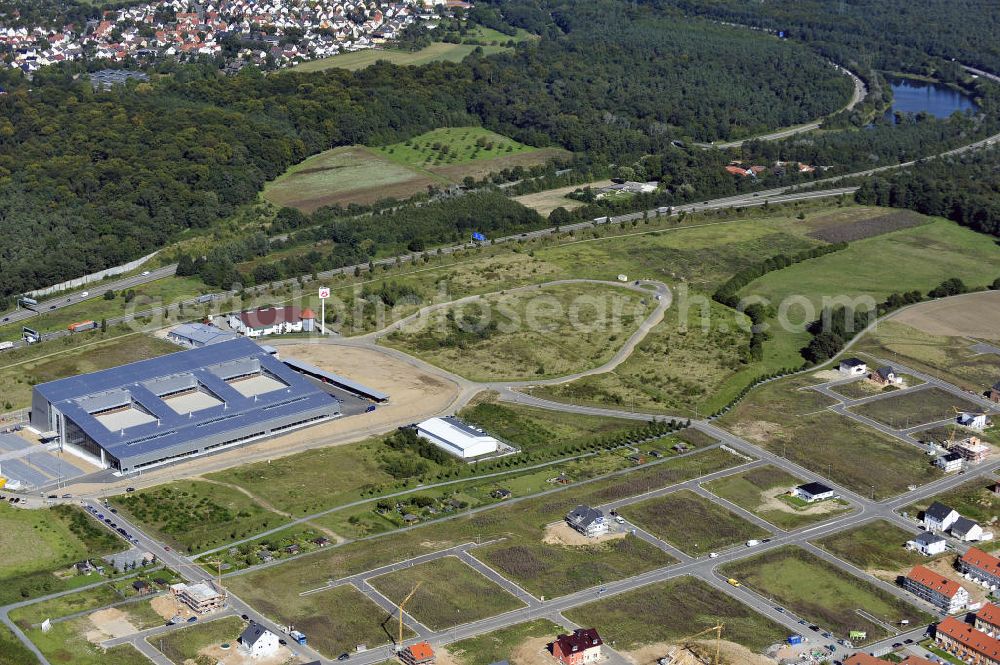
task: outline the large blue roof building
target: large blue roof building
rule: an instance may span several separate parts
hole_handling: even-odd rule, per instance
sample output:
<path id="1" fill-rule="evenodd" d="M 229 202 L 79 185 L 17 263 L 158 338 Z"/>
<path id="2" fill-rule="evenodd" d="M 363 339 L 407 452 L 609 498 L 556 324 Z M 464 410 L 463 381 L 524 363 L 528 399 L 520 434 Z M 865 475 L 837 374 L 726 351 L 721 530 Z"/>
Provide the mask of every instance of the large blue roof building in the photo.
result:
<path id="1" fill-rule="evenodd" d="M 37 429 L 56 432 L 60 444 L 67 450 L 123 474 L 231 447 L 341 415 L 340 402 L 248 339 L 241 338 L 38 385 L 33 391 L 31 423 Z"/>

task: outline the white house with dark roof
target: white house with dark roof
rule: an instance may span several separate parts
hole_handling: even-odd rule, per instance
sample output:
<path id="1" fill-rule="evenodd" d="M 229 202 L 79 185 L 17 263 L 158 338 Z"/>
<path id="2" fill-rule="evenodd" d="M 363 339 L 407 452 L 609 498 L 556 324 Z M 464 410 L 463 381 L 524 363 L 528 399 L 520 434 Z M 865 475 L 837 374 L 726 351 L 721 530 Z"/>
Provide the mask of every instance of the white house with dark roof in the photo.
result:
<path id="1" fill-rule="evenodd" d="M 923 520 L 926 530 L 932 532 L 948 530 L 952 525 L 960 516 L 955 510 L 939 502 L 935 501 L 925 510 Z"/>
<path id="2" fill-rule="evenodd" d="M 602 510 L 581 504 L 568 513 L 565 519 L 570 526 L 582 534 L 591 537 L 596 537 L 608 533 L 609 529 L 609 524 Z"/>
<path id="3" fill-rule="evenodd" d="M 809 503 L 829 499 L 834 497 L 834 490 L 831 488 L 819 482 L 810 482 L 798 486 L 793 490 L 793 494 L 797 497 Z"/>
<path id="4" fill-rule="evenodd" d="M 876 383 L 884 386 L 893 385 L 897 386 L 902 384 L 903 380 L 893 367 L 889 366 L 883 366 L 872 372 L 869 378 Z"/>
<path id="5" fill-rule="evenodd" d="M 978 541 L 983 539 L 984 532 L 981 526 L 973 520 L 960 516 L 952 525 L 950 529 L 951 535 L 957 539 L 964 542 L 971 542 Z"/>
<path id="6" fill-rule="evenodd" d="M 907 543 L 907 547 L 926 556 L 933 556 L 945 552 L 947 548 L 947 542 L 945 538 L 934 533 L 928 532 L 922 532 Z"/>
<path id="7" fill-rule="evenodd" d="M 850 358 L 841 361 L 839 365 L 839 371 L 844 374 L 852 376 L 864 376 L 867 372 L 867 364 L 857 358 Z"/>
<path id="8" fill-rule="evenodd" d="M 949 452 L 936 458 L 934 464 L 944 471 L 946 473 L 950 473 L 958 471 L 962 469 L 964 462 L 963 456 L 956 452 Z"/>
<path id="9" fill-rule="evenodd" d="M 276 655 L 281 646 L 277 635 L 255 621 L 251 621 L 238 638 L 239 647 L 248 653 L 250 658 L 268 658 Z"/>

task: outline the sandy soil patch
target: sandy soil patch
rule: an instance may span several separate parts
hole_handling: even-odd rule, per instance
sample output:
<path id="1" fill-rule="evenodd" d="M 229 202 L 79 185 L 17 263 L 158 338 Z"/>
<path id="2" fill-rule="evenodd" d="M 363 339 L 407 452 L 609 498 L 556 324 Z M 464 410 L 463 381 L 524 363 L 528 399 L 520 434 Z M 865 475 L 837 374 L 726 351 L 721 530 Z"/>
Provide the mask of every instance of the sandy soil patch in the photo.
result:
<path id="1" fill-rule="evenodd" d="M 145 472 L 140 477 L 120 481 L 113 484 L 80 484 L 66 490 L 77 495 L 105 491 L 124 490 L 125 486 L 147 487 L 173 479 L 204 474 L 255 461 L 278 458 L 313 448 L 350 443 L 446 412 L 460 393 L 458 385 L 441 375 L 427 371 L 393 356 L 387 351 L 344 345 L 305 342 L 289 344 L 274 339 L 283 357 L 291 356 L 356 380 L 390 395 L 390 403 L 378 406 L 377 411 L 337 419 L 292 432 L 286 435 L 199 459 Z"/>
<path id="2" fill-rule="evenodd" d="M 512 650 L 509 661 L 514 665 L 551 665 L 555 662 L 548 648 L 552 638 L 546 637 L 539 637 L 526 640 Z"/>
<path id="3" fill-rule="evenodd" d="M 150 602 L 152 609 L 165 620 L 169 620 L 178 615 L 186 618 L 190 611 L 186 606 L 181 603 L 172 595 L 165 595 L 153 598 Z"/>
<path id="4" fill-rule="evenodd" d="M 743 438 L 758 442 L 765 442 L 778 435 L 784 432 L 784 428 L 779 424 L 766 421 L 753 421 L 746 423 L 741 423 L 737 424 L 732 427 L 733 433 Z"/>
<path id="5" fill-rule="evenodd" d="M 822 370 L 814 373 L 810 376 L 824 382 L 831 381 L 844 378 L 844 375 L 839 372 L 839 370 L 832 369 L 828 370 Z"/>
<path id="6" fill-rule="evenodd" d="M 704 656 L 714 657 L 715 641 L 699 641 L 694 643 L 697 656 L 690 651 L 669 643 L 663 642 L 645 646 L 635 650 L 621 653 L 625 658 L 636 665 L 655 665 L 658 659 L 664 657 L 673 650 L 675 657 L 674 664 L 679 665 L 705 665 Z M 735 665 L 774 665 L 777 661 L 760 654 L 756 654 L 741 645 L 723 640 L 720 645 L 720 663 Z"/>
<path id="7" fill-rule="evenodd" d="M 1000 291 L 983 291 L 971 295 L 930 302 L 906 309 L 892 317 L 893 321 L 905 324 L 932 335 L 984 338 L 994 340 L 1000 339 Z"/>
<path id="8" fill-rule="evenodd" d="M 595 537 L 589 537 L 580 533 L 564 522 L 557 522 L 547 526 L 543 538 L 544 544 L 578 547 L 590 547 L 610 540 L 621 539 L 626 536 L 626 532 L 613 533 Z"/>
<path id="9" fill-rule="evenodd" d="M 219 665 L 281 665 L 288 662 L 298 662 L 293 658 L 294 654 L 286 647 L 280 647 L 274 656 L 263 658 L 251 658 L 245 653 L 240 651 L 234 640 L 228 649 L 224 649 L 217 643 L 204 648 L 197 653 L 201 656 L 205 656 Z M 194 662 L 189 659 L 189 663 Z"/>
<path id="10" fill-rule="evenodd" d="M 89 618 L 95 629 L 86 633 L 86 638 L 91 642 L 96 644 L 108 639 L 127 636 L 138 632 L 137 628 L 129 622 L 125 613 L 116 608 L 110 608 L 91 613 Z"/>
<path id="11" fill-rule="evenodd" d="M 586 185 L 573 185 L 570 186 L 552 189 L 536 193 L 513 197 L 514 200 L 529 208 L 536 210 L 540 214 L 546 216 L 559 206 L 569 210 L 584 206 L 585 203 L 566 198 L 566 195 Z M 603 180 L 587 184 L 593 188 L 606 187 L 613 183 L 609 180 Z"/>

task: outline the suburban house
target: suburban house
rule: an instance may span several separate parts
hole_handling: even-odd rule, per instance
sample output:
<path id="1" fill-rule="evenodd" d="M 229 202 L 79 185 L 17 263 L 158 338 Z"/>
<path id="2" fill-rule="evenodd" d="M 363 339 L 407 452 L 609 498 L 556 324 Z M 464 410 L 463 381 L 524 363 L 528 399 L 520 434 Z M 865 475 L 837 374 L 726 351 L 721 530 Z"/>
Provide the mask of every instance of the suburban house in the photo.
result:
<path id="1" fill-rule="evenodd" d="M 989 425 L 989 419 L 985 413 L 974 413 L 962 412 L 957 417 L 957 421 L 959 425 L 980 431 L 985 430 Z"/>
<path id="2" fill-rule="evenodd" d="M 554 657 L 565 665 L 582 665 L 597 662 L 601 657 L 602 647 L 603 642 L 595 628 L 578 628 L 568 635 L 562 634 L 557 637 L 552 646 L 552 652 Z"/>
<path id="3" fill-rule="evenodd" d="M 946 473 L 950 473 L 958 471 L 962 469 L 964 462 L 963 456 L 956 452 L 949 452 L 936 458 L 934 464 L 944 471 Z"/>
<path id="4" fill-rule="evenodd" d="M 249 654 L 250 658 L 268 658 L 276 655 L 281 646 L 277 635 L 255 621 L 251 621 L 238 638 L 238 645 Z"/>
<path id="5" fill-rule="evenodd" d="M 923 532 L 907 543 L 907 547 L 912 550 L 917 551 L 926 556 L 931 556 L 942 553 L 947 550 L 947 543 L 946 539 L 939 535 L 928 532 Z"/>
<path id="6" fill-rule="evenodd" d="M 849 358 L 840 362 L 839 367 L 839 372 L 852 376 L 864 376 L 867 372 L 867 364 L 856 358 Z"/>
<path id="7" fill-rule="evenodd" d="M 1000 559 L 993 556 L 975 547 L 970 547 L 959 560 L 960 571 L 974 580 L 990 586 L 1000 585 Z"/>
<path id="8" fill-rule="evenodd" d="M 608 533 L 609 529 L 609 524 L 601 510 L 584 505 L 579 505 L 568 513 L 565 519 L 570 526 L 577 531 L 589 537 L 596 537 Z"/>
<path id="9" fill-rule="evenodd" d="M 947 617 L 935 628 L 935 640 L 938 646 L 961 660 L 978 665 L 1000 665 L 1000 641 L 980 631 L 976 630 L 973 626 L 954 617 Z"/>
<path id="10" fill-rule="evenodd" d="M 966 542 L 970 542 L 983 540 L 984 532 L 981 526 L 973 520 L 963 517 L 959 517 L 952 525 L 950 531 L 952 535 L 959 540 Z"/>
<path id="11" fill-rule="evenodd" d="M 903 578 L 902 586 L 907 590 L 942 610 L 948 613 L 955 613 L 965 609 L 969 603 L 969 595 L 967 590 L 959 584 L 921 565 L 917 565 Z"/>
<path id="12" fill-rule="evenodd" d="M 990 603 L 988 603 L 979 610 L 975 616 L 974 628 L 992 637 L 1000 636 L 1000 606 Z"/>
<path id="13" fill-rule="evenodd" d="M 400 653 L 400 659 L 406 665 L 423 665 L 434 662 L 435 656 L 433 650 L 428 642 L 424 641 L 412 645 L 404 649 Z"/>
<path id="14" fill-rule="evenodd" d="M 171 590 L 176 597 L 193 611 L 199 614 L 203 614 L 220 609 L 224 605 L 225 596 L 217 591 L 213 586 L 205 582 L 201 582 L 193 584 L 178 583 L 171 586 Z"/>
<path id="15" fill-rule="evenodd" d="M 875 383 L 882 386 L 895 385 L 897 386 L 902 384 L 902 377 L 896 373 L 895 369 L 890 366 L 883 366 L 870 374 L 869 379 Z"/>
<path id="16" fill-rule="evenodd" d="M 793 491 L 793 495 L 809 503 L 829 499 L 834 497 L 834 490 L 824 484 L 816 482 L 810 482 L 797 486 Z"/>
<path id="17" fill-rule="evenodd" d="M 999 381 L 993 385 L 987 394 L 988 399 L 996 403 L 1000 403 L 1000 381 Z"/>
<path id="18" fill-rule="evenodd" d="M 935 501 L 925 510 L 923 520 L 925 528 L 929 531 L 946 531 L 960 516 L 955 510 L 939 502 Z"/>
<path id="19" fill-rule="evenodd" d="M 302 310 L 294 306 L 274 307 L 268 306 L 253 310 L 230 314 L 228 318 L 228 325 L 239 333 L 248 337 L 257 337 L 276 334 L 282 334 L 298 332 L 313 332 L 315 328 L 315 315 L 310 308 Z"/>

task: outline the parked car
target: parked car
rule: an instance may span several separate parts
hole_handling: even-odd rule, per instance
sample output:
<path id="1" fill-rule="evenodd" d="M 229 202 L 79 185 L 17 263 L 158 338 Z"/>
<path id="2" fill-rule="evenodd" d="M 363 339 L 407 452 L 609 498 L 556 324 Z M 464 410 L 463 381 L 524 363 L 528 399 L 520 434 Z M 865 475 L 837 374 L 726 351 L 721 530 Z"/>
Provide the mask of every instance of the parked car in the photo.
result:
<path id="1" fill-rule="evenodd" d="M 346 652 L 341 654 L 338 657 L 338 661 L 344 661 L 349 659 L 350 655 Z"/>

